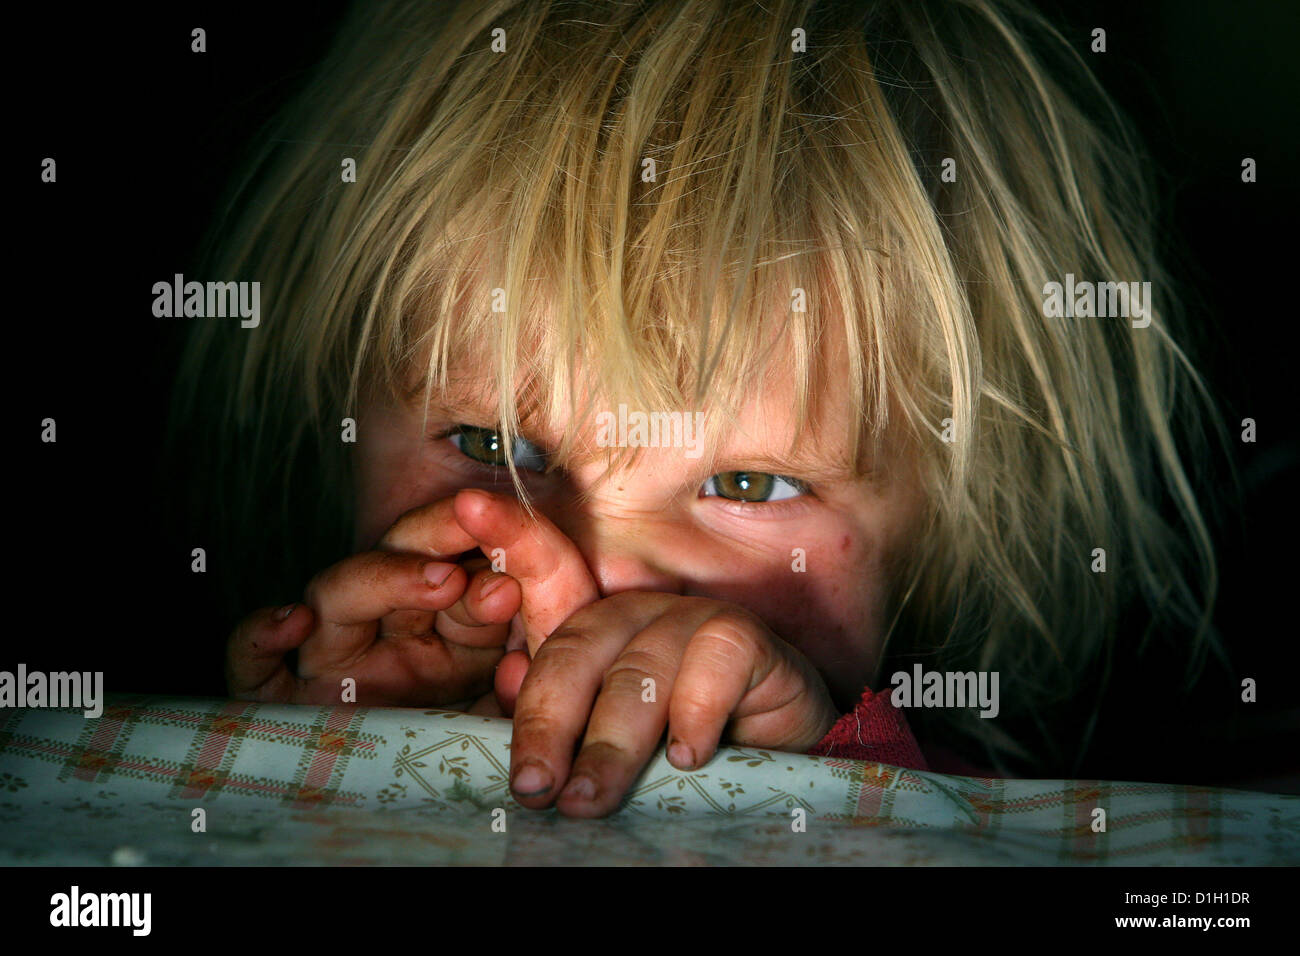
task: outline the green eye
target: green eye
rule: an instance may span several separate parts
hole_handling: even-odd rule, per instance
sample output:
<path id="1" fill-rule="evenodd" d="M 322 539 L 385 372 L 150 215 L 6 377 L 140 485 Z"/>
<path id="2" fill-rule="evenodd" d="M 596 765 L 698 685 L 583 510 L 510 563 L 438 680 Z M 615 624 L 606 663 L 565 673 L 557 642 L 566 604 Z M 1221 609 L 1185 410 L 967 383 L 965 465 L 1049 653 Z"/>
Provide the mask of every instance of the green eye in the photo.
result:
<path id="1" fill-rule="evenodd" d="M 715 475 L 707 479 L 701 496 L 716 496 L 735 501 L 758 503 L 794 498 L 806 493 L 808 487 L 798 480 L 785 476 L 751 472 L 728 472 Z"/>
<path id="2" fill-rule="evenodd" d="M 461 453 L 478 462 L 495 467 L 506 468 L 509 463 L 504 442 L 499 433 L 492 429 L 465 425 L 459 425 L 448 438 Z M 536 446 L 522 437 L 515 437 L 512 460 L 517 468 L 540 472 L 545 470 L 545 454 Z"/>

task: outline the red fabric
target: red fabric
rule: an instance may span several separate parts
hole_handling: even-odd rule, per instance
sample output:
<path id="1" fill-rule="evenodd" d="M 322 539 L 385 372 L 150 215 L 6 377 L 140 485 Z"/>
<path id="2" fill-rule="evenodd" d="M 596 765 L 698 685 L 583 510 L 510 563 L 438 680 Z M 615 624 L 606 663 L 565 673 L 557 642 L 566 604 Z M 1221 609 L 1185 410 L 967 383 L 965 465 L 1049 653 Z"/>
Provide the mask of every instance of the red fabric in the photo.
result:
<path id="1" fill-rule="evenodd" d="M 853 710 L 840 718 L 823 740 L 807 752 L 811 755 L 870 761 L 916 770 L 929 770 L 928 764 L 900 709 L 892 705 L 889 692 L 877 694 L 867 687 Z"/>

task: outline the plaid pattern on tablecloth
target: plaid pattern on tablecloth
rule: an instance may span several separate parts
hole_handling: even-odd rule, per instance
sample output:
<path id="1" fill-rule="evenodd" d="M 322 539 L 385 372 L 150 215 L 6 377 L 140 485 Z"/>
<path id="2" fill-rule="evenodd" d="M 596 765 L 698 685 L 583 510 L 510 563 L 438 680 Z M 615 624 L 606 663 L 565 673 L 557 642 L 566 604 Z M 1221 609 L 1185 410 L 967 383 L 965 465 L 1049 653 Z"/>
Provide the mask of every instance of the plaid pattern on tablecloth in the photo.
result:
<path id="1" fill-rule="evenodd" d="M 238 701 L 152 700 L 145 698 L 120 699 L 106 707 L 100 719 L 78 719 L 80 711 L 0 710 L 0 760 L 23 758 L 55 764 L 54 782 L 93 785 L 128 780 L 141 782 L 136 792 L 152 792 L 161 784 L 167 799 L 198 801 L 226 793 L 269 799 L 293 809 L 333 805 L 361 807 L 366 794 L 341 787 L 351 759 L 375 759 L 383 738 L 359 731 L 366 714 L 357 708 L 295 708 L 284 718 L 271 718 L 257 704 Z"/>
<path id="2" fill-rule="evenodd" d="M 616 815 L 602 821 L 577 821 L 519 808 L 508 791 L 510 722 L 458 713 L 406 709 L 269 705 L 234 701 L 117 696 L 95 720 L 76 710 L 0 710 L 0 862 L 103 863 L 130 858 L 159 863 L 591 863 L 1222 864 L 1293 864 L 1300 861 L 1300 797 L 1125 782 L 991 780 L 918 772 L 875 763 L 724 747 L 708 765 L 691 772 L 679 772 L 657 753 Z"/>

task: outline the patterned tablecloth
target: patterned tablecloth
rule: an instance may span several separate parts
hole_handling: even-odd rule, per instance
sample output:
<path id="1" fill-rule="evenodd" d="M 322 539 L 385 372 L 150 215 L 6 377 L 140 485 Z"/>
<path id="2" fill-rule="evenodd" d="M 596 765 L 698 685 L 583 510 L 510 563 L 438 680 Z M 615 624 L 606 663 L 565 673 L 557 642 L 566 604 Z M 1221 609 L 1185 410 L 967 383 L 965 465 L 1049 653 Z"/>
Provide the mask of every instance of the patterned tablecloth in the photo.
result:
<path id="1" fill-rule="evenodd" d="M 1300 798 L 1211 788 L 1096 781 L 989 780 L 910 771 L 879 764 L 728 747 L 693 773 L 675 770 L 659 751 L 618 813 L 599 821 L 574 820 L 518 807 L 508 791 L 510 721 L 435 710 L 265 705 L 237 701 L 116 696 L 96 720 L 72 710 L 0 709 L 0 862 L 11 864 L 104 865 L 115 864 L 1010 864 L 1231 865 L 1300 863 Z"/>

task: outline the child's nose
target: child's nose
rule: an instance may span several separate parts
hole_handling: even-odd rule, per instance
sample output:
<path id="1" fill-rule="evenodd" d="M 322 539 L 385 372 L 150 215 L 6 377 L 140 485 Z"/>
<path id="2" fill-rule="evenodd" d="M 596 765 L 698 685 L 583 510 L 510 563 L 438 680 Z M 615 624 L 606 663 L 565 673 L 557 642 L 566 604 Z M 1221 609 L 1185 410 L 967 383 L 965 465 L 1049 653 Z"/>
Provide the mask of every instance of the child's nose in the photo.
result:
<path id="1" fill-rule="evenodd" d="M 606 541 L 589 550 L 579 543 L 602 597 L 626 591 L 649 591 L 682 594 L 685 589 L 684 581 L 680 576 L 661 566 L 652 557 L 639 553 L 639 548 L 620 545 Z"/>
<path id="2" fill-rule="evenodd" d="M 623 516 L 615 517 L 588 512 L 578 515 L 569 514 L 567 521 L 557 522 L 578 548 L 585 560 L 602 597 L 626 591 L 640 590 L 682 594 L 686 593 L 686 578 L 672 567 L 672 548 L 664 536 L 674 537 L 674 529 L 635 521 Z"/>

